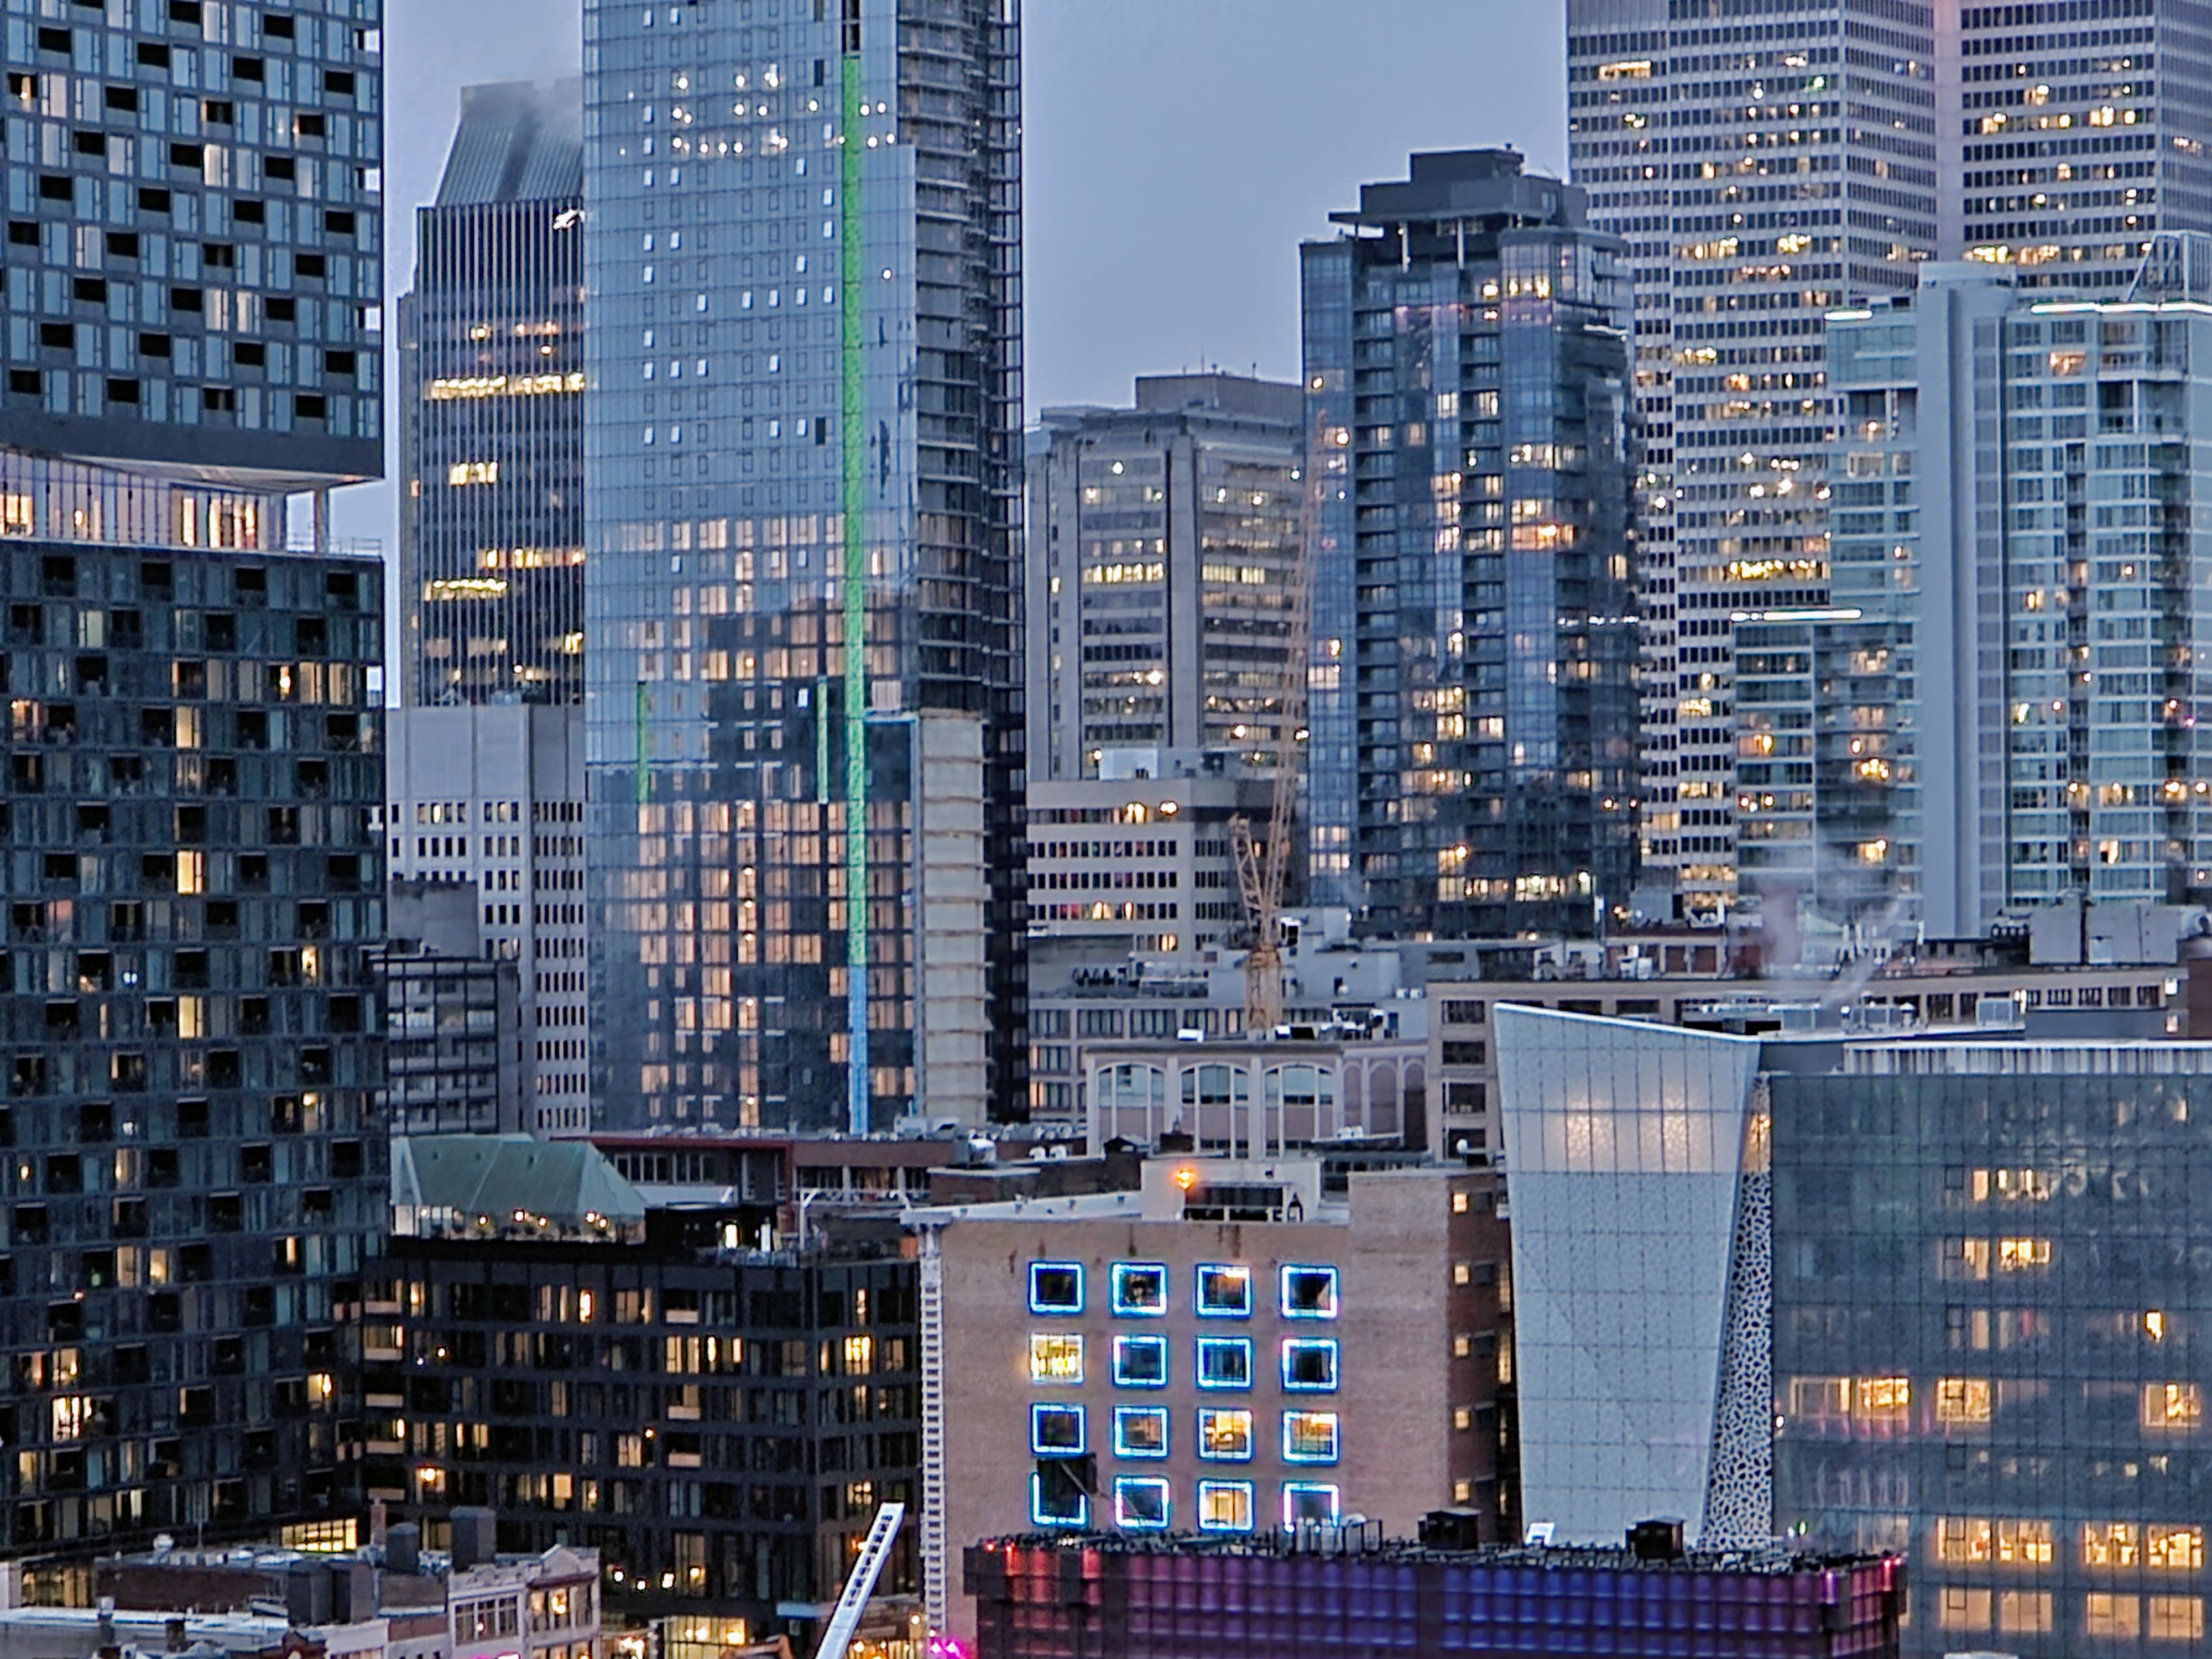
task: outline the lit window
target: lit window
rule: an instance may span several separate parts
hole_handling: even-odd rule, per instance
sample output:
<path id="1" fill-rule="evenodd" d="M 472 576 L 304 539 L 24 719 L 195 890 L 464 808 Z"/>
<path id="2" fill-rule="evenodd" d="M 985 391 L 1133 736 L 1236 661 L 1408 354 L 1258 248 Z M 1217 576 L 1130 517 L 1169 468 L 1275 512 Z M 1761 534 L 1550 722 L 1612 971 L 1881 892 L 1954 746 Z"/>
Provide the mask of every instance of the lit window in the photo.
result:
<path id="1" fill-rule="evenodd" d="M 1121 1388 L 1158 1388 L 1166 1386 L 1168 1379 L 1167 1343 L 1164 1338 L 1148 1336 L 1118 1336 L 1114 1339 L 1113 1357 L 1114 1382 Z"/>
<path id="2" fill-rule="evenodd" d="M 1084 1381 L 1084 1339 L 1079 1334 L 1031 1334 L 1029 1366 L 1033 1384 L 1079 1385 Z"/>
<path id="3" fill-rule="evenodd" d="M 1208 1480 L 1198 1484 L 1199 1523 L 1202 1531 L 1250 1532 L 1254 1527 L 1255 1489 L 1250 1482 Z"/>
<path id="4" fill-rule="evenodd" d="M 1169 1413 L 1165 1407 L 1116 1407 L 1114 1415 L 1114 1449 L 1116 1455 L 1124 1458 L 1164 1458 L 1169 1454 Z"/>
<path id="5" fill-rule="evenodd" d="M 1991 1385 L 1988 1380 L 1974 1378 L 1943 1378 L 1937 1381 L 1936 1401 L 1936 1416 L 1939 1422 L 1966 1424 L 1985 1424 L 1990 1421 L 1992 1407 Z"/>
<path id="6" fill-rule="evenodd" d="M 2150 1568 L 2179 1571 L 2200 1569 L 2203 1564 L 2203 1534 L 2201 1527 L 2152 1525 L 2145 1528 L 2145 1565 Z"/>
<path id="7" fill-rule="evenodd" d="M 2081 1560 L 2086 1567 L 2134 1568 L 2139 1562 L 2139 1528 L 2132 1523 L 2092 1523 L 2083 1528 Z"/>
<path id="8" fill-rule="evenodd" d="M 1992 1618 L 1992 1593 L 1989 1590 L 1948 1585 L 1938 1587 L 1937 1627 L 1947 1630 L 1987 1631 Z"/>
<path id="9" fill-rule="evenodd" d="M 1252 1414 L 1249 1410 L 1203 1408 L 1199 1412 L 1200 1456 L 1206 1461 L 1249 1461 L 1253 1454 Z"/>
<path id="10" fill-rule="evenodd" d="M 1170 1484 L 1165 1479 L 1155 1477 L 1118 1477 L 1114 1483 L 1115 1515 L 1117 1524 L 1127 1531 L 1164 1531 L 1169 1528 L 1170 1514 Z"/>
<path id="11" fill-rule="evenodd" d="M 1251 1341 L 1243 1338 L 1200 1338 L 1198 1342 L 1198 1386 L 1203 1389 L 1249 1389 L 1252 1383 Z"/>
<path id="12" fill-rule="evenodd" d="M 1064 1464 L 1046 1464 L 1031 1475 L 1030 1486 L 1030 1517 L 1032 1524 L 1042 1527 L 1083 1528 L 1089 1525 L 1088 1499 L 1083 1489 Z"/>
<path id="13" fill-rule="evenodd" d="M 1860 1417 L 1884 1420 L 1901 1420 L 1908 1416 L 1911 1402 L 1910 1380 L 1900 1376 L 1862 1378 L 1858 1382 L 1857 1410 Z"/>
<path id="14" fill-rule="evenodd" d="M 1306 1482 L 1285 1482 L 1282 1488 L 1282 1516 L 1284 1527 L 1295 1528 L 1303 1523 L 1334 1523 L 1340 1516 L 1340 1489 L 1334 1484 Z"/>
<path id="15" fill-rule="evenodd" d="M 2153 1428 L 2192 1428 L 2201 1420 L 2202 1408 L 2200 1387 L 2192 1383 L 2150 1383 L 2143 1386 L 2142 1419 L 2144 1426 Z"/>
<path id="16" fill-rule="evenodd" d="M 1338 1316 L 1338 1272 L 1334 1267 L 1285 1266 L 1281 1270 L 1281 1313 L 1285 1318 L 1333 1319 Z"/>
<path id="17" fill-rule="evenodd" d="M 2048 1633 L 2053 1627 L 2053 1596 L 2048 1592 L 2018 1590 L 2001 1590 L 1996 1596 L 1997 1629 L 2003 1634 Z"/>
<path id="18" fill-rule="evenodd" d="M 1167 1312 L 1167 1268 L 1158 1264 L 1116 1262 L 1111 1270 L 1112 1311 L 1119 1317 L 1160 1317 Z"/>
<path id="19" fill-rule="evenodd" d="M 2084 1635 L 2132 1640 L 2140 1638 L 2142 1624 L 2142 1603 L 2138 1596 L 2094 1592 L 2085 1597 Z"/>
<path id="20" fill-rule="evenodd" d="M 1036 1261 L 1030 1266 L 1030 1309 L 1034 1313 L 1049 1315 L 1080 1315 L 1084 1310 L 1084 1270 L 1079 1263 Z"/>
<path id="21" fill-rule="evenodd" d="M 1291 1411 L 1282 1413 L 1283 1457 L 1289 1462 L 1334 1463 L 1339 1457 L 1339 1418 L 1334 1412 Z"/>
<path id="22" fill-rule="evenodd" d="M 1999 1240 L 1998 1263 L 2001 1271 L 2014 1272 L 2027 1271 L 2048 1266 L 2051 1259 L 2051 1243 L 2047 1239 L 2021 1237 Z"/>
<path id="23" fill-rule="evenodd" d="M 1292 1339 L 1283 1341 L 1280 1356 L 1282 1386 L 1286 1391 L 1333 1392 L 1338 1388 L 1338 1345 L 1334 1340 L 1306 1340 Z"/>
<path id="24" fill-rule="evenodd" d="M 1031 1406 L 1031 1453 L 1037 1456 L 1065 1456 L 1083 1455 L 1087 1449 L 1085 1409 L 1080 1406 L 1036 1403 Z"/>
<path id="25" fill-rule="evenodd" d="M 2153 1596 L 2148 1599 L 2148 1637 L 2154 1640 L 2176 1640 L 2201 1641 L 2206 1633 L 2203 1598 L 2183 1596 Z"/>
<path id="26" fill-rule="evenodd" d="M 2051 1522 L 2045 1520 L 1999 1520 L 1996 1528 L 1996 1560 L 2003 1565 L 2048 1565 L 2055 1559 Z"/>
<path id="27" fill-rule="evenodd" d="M 1197 1269 L 1197 1311 L 1202 1317 L 1249 1317 L 1252 1309 L 1250 1270 L 1243 1266 L 1224 1264 L 1200 1264 Z"/>

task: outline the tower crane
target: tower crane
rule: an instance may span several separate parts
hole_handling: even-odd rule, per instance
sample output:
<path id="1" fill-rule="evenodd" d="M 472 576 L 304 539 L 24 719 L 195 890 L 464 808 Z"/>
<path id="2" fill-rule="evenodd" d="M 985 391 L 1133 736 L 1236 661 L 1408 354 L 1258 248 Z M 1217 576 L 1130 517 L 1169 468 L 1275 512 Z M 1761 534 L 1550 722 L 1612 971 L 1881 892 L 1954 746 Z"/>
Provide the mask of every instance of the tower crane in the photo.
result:
<path id="1" fill-rule="evenodd" d="M 903 1503 L 888 1501 L 878 1508 L 823 1632 L 813 1659 L 845 1659 L 866 1607 L 890 1557 L 892 1546 L 906 1510 Z"/>

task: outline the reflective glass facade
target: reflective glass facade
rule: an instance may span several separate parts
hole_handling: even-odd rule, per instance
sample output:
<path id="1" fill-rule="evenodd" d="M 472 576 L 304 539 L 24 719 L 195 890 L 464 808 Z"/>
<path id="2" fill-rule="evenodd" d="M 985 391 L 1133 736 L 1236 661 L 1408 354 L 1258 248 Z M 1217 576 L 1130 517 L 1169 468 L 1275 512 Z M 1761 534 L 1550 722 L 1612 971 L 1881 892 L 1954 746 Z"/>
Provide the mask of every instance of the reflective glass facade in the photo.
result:
<path id="1" fill-rule="evenodd" d="M 210 1541 L 340 1510 L 352 1424 L 343 1417 L 343 1322 L 367 1253 L 389 1224 L 386 1140 L 371 1108 L 382 1077 L 382 1030 L 367 949 L 382 936 L 380 574 L 374 561 L 345 557 L 153 550 L 22 540 L 0 558 L 0 687 L 9 714 L 0 730 L 0 1066 L 1 1185 L 9 1246 L 0 1260 L 0 1339 L 11 1429 L 0 1473 L 0 1546 L 15 1554 L 106 1547 L 204 1526 Z"/>
<path id="2" fill-rule="evenodd" d="M 1013 0 L 741 0 L 710 6 L 605 3 L 585 9 L 591 407 L 587 414 L 587 764 L 591 771 L 594 1109 L 603 1122 L 882 1127 L 905 1112 L 971 1120 L 1024 1109 L 1019 623 L 1014 559 L 1020 478 L 1018 9 Z"/>
<path id="3" fill-rule="evenodd" d="M 5 198 L 8 282 L 0 292 L 0 444 L 48 454 L 288 478 L 295 489 L 382 472 L 381 380 L 381 0 L 312 0 L 244 5 L 182 0 L 161 6 L 12 5 L 0 25 L 8 125 L 0 179 Z"/>
<path id="4" fill-rule="evenodd" d="M 1585 225 L 1580 190 L 1522 173 L 1510 150 L 1415 155 L 1409 182 L 1365 186 L 1358 210 L 1334 216 L 1349 234 L 1304 249 L 1306 378 L 1319 499 L 1307 802 L 1315 894 L 1353 907 L 1372 932 L 1410 937 L 1593 931 L 1607 905 L 1626 905 L 1635 867 L 1636 716 L 1633 488 L 1638 441 L 1630 378 L 1623 245 Z"/>
<path id="5" fill-rule="evenodd" d="M 437 203 L 418 210 L 415 289 L 400 301 L 402 696 L 409 705 L 513 700 L 563 704 L 582 700 L 584 380 L 581 83 L 570 80 L 546 87 L 526 83 L 469 88 Z"/>

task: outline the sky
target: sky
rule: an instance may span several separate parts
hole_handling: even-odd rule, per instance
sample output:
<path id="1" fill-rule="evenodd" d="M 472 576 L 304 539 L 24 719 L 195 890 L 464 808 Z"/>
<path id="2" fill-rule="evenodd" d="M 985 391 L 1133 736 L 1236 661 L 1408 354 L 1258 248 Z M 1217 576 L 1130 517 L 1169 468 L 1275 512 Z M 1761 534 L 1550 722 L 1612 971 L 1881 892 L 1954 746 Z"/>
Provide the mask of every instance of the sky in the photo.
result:
<path id="1" fill-rule="evenodd" d="M 1331 233 L 1328 213 L 1355 205 L 1360 183 L 1401 177 L 1413 150 L 1511 144 L 1540 172 L 1565 169 L 1564 23 L 1559 0 L 1027 0 L 1024 9 L 1028 398 L 1031 412 L 1061 403 L 1127 404 L 1136 374 L 1209 366 L 1291 379 L 1298 374 L 1297 242 Z M 388 301 L 406 290 L 413 258 L 413 208 L 434 196 L 465 84 L 493 80 L 551 78 L 579 65 L 580 0 L 386 0 Z M 396 549 L 396 491 L 387 484 L 341 494 L 335 529 Z"/>

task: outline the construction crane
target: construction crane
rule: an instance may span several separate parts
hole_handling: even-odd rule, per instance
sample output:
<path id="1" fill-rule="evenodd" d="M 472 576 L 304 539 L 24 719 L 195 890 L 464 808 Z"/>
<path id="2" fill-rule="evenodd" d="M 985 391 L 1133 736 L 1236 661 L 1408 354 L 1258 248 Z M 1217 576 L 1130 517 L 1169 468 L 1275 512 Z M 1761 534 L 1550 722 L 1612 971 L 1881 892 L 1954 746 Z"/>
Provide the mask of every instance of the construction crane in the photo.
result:
<path id="1" fill-rule="evenodd" d="M 1255 843 L 1251 821 L 1241 813 L 1232 819 L 1230 829 L 1251 940 L 1244 959 L 1246 1035 L 1270 1034 L 1283 1018 L 1284 989 L 1279 933 L 1289 869 L 1289 857 L 1308 702 L 1316 483 L 1303 470 L 1292 475 L 1304 485 L 1299 532 L 1290 583 L 1291 608 L 1273 749 L 1274 761 L 1267 833 L 1264 844 Z M 1320 450 L 1310 447 L 1308 463 Z"/>
<path id="2" fill-rule="evenodd" d="M 844 1659 L 876 1585 L 890 1559 L 892 1546 L 906 1510 L 904 1504 L 889 1501 L 879 1507 L 844 1585 L 813 1659 Z"/>

